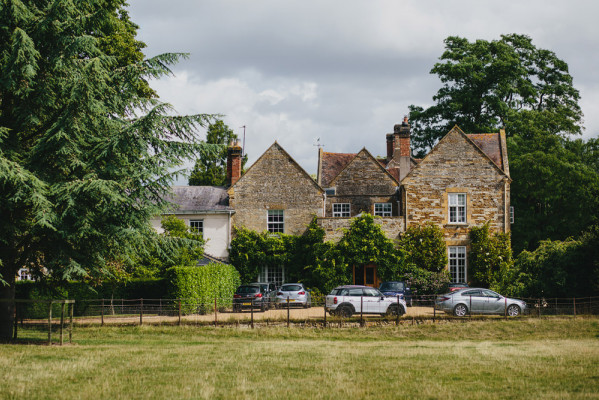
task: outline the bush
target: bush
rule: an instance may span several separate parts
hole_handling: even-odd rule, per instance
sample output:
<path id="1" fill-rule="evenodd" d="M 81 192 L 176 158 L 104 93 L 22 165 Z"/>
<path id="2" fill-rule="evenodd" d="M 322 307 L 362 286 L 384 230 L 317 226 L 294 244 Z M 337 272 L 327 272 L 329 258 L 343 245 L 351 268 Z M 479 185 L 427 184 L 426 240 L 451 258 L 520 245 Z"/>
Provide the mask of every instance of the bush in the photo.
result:
<path id="1" fill-rule="evenodd" d="M 182 302 L 182 312 L 187 313 L 199 312 L 203 313 L 207 311 L 217 298 L 217 307 L 222 308 L 231 306 L 234 293 L 241 281 L 239 273 L 232 265 L 212 263 L 204 266 L 186 267 L 173 267 L 166 271 L 166 279 L 168 286 L 169 297 L 179 299 L 191 300 L 191 302 Z"/>
<path id="2" fill-rule="evenodd" d="M 434 272 L 440 272 L 446 269 L 447 263 L 447 252 L 442 230 L 437 226 L 431 223 L 426 224 L 410 226 L 401 237 L 400 242 L 400 246 L 405 252 L 408 262 L 424 270 Z"/>

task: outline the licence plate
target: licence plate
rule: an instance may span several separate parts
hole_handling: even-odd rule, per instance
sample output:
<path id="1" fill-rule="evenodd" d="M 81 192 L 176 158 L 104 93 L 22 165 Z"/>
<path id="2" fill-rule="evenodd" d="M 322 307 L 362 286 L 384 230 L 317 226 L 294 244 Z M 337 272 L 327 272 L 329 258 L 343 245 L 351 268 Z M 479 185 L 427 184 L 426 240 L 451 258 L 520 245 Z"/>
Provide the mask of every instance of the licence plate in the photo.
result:
<path id="1" fill-rule="evenodd" d="M 249 306 L 252 304 L 250 303 L 243 303 L 244 306 Z"/>

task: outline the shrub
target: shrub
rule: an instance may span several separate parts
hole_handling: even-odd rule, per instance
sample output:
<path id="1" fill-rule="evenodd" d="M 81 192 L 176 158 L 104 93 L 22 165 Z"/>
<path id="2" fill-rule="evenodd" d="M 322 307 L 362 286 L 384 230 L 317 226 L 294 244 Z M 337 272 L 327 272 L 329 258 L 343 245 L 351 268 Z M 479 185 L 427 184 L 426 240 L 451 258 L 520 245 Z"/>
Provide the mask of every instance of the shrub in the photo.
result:
<path id="1" fill-rule="evenodd" d="M 400 247 L 405 251 L 407 262 L 412 264 L 427 271 L 436 272 L 440 272 L 446 269 L 447 263 L 447 252 L 442 230 L 437 226 L 431 223 L 423 225 L 414 225 L 409 227 L 401 237 L 400 242 Z"/>
<path id="2" fill-rule="evenodd" d="M 497 286 L 497 282 L 501 280 L 501 271 L 507 272 L 513 263 L 509 233 L 499 233 L 491 234 L 489 228 L 489 222 L 480 227 L 472 227 L 470 232 L 471 246 L 468 259 L 469 277 L 470 284 L 474 286 L 490 287 Z"/>
<path id="3" fill-rule="evenodd" d="M 181 299 L 190 300 L 191 302 L 182 302 L 182 311 L 186 313 L 199 312 L 206 312 L 214 302 L 215 297 L 217 300 L 217 305 L 220 309 L 232 305 L 232 299 L 236 289 L 241 283 L 239 272 L 232 265 L 212 263 L 204 266 L 186 267 L 187 266 L 173 267 L 166 271 L 169 297 Z"/>

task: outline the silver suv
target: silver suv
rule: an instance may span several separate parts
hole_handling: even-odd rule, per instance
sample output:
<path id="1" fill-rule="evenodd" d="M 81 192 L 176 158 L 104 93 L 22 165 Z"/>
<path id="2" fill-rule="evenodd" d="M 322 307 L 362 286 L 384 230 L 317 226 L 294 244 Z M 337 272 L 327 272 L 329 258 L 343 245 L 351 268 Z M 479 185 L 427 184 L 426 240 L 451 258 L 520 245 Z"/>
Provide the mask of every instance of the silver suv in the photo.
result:
<path id="1" fill-rule="evenodd" d="M 363 305 L 362 313 L 367 314 L 396 315 L 403 315 L 406 311 L 406 304 L 405 300 L 400 298 L 398 302 L 397 297 L 385 297 L 378 289 L 366 286 L 350 285 L 336 287 L 326 298 L 325 308 L 332 315 L 339 315 L 346 318 L 351 316 L 355 313 L 360 313 Z"/>

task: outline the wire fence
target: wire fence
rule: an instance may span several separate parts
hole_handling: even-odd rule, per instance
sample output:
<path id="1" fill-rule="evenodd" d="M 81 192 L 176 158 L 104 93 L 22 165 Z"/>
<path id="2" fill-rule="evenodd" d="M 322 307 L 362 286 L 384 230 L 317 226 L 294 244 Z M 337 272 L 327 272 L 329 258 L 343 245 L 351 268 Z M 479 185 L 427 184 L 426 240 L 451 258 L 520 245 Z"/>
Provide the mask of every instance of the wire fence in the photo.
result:
<path id="1" fill-rule="evenodd" d="M 338 326 L 374 326 L 382 324 L 411 324 L 474 319 L 509 318 L 507 307 L 492 314 L 478 313 L 471 304 L 466 303 L 467 313 L 459 317 L 453 312 L 443 312 L 439 304 L 440 296 L 416 296 L 407 301 L 407 307 L 403 307 L 403 300 L 397 299 L 398 313 L 390 312 L 391 308 L 379 309 L 365 305 L 363 297 L 357 297 L 349 310 L 343 310 L 323 297 L 311 299 L 310 303 L 298 303 L 290 299 L 261 298 L 236 302 L 232 299 L 215 299 L 209 302 L 200 302 L 194 299 L 129 299 L 41 300 L 15 300 L 15 340 L 18 326 L 39 326 L 48 331 L 50 344 L 53 331 L 63 330 L 64 309 L 66 303 L 68 318 L 76 325 L 131 325 L 156 324 L 173 325 L 192 324 L 206 326 L 242 325 L 253 328 L 257 326 L 319 326 L 323 327 Z M 559 298 L 525 299 L 526 305 L 516 318 L 539 318 L 553 316 L 599 315 L 599 297 Z M 70 324 L 69 339 L 73 328 Z M 61 317 L 52 319 L 52 315 Z"/>

